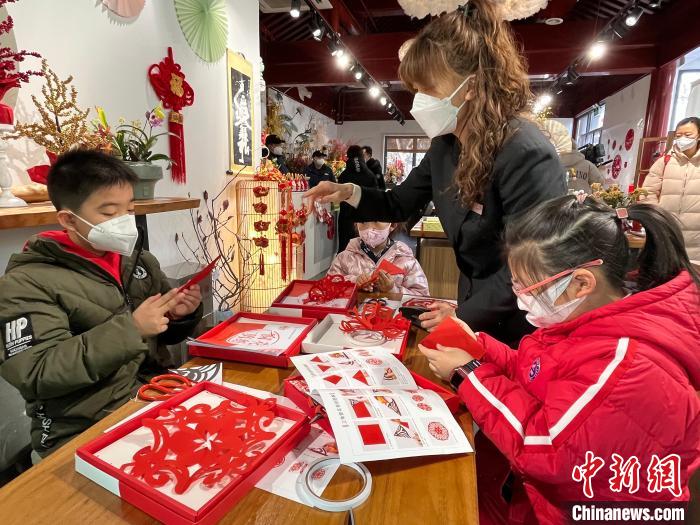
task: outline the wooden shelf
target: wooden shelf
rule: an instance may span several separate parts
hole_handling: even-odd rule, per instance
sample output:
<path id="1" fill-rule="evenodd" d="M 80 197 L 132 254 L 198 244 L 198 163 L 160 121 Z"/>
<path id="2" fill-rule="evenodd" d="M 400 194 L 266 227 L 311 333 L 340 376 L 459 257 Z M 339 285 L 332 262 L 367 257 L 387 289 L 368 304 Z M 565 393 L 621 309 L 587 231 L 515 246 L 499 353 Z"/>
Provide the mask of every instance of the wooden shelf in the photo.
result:
<path id="1" fill-rule="evenodd" d="M 49 201 L 30 204 L 26 207 L 8 208 L 0 208 L 0 230 L 30 227 L 52 224 L 56 224 L 56 210 Z M 135 215 L 141 215 L 198 208 L 200 204 L 200 199 L 196 198 L 164 197 L 151 200 L 141 200 L 135 202 Z"/>

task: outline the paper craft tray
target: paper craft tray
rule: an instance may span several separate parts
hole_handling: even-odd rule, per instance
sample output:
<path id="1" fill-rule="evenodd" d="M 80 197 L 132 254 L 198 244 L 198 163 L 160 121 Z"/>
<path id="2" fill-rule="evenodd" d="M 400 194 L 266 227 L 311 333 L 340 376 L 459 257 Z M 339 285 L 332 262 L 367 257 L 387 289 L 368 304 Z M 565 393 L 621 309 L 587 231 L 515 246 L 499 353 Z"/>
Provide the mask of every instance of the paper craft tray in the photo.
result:
<path id="1" fill-rule="evenodd" d="M 406 351 L 408 338 L 410 333 L 410 326 L 406 331 L 401 340 L 398 352 L 394 354 L 391 348 L 386 344 L 395 341 L 387 341 L 381 345 L 371 346 L 357 346 L 345 341 L 338 341 L 337 345 L 319 343 L 326 333 L 335 326 L 339 326 L 346 316 L 337 314 L 331 314 L 319 322 L 307 335 L 304 339 L 301 346 L 302 352 L 307 354 L 333 352 L 345 349 L 383 349 L 388 351 L 402 362 Z"/>
<path id="2" fill-rule="evenodd" d="M 188 341 L 188 350 L 190 355 L 269 366 L 285 368 L 292 366 L 289 358 L 300 353 L 302 341 L 317 323 L 316 319 L 311 318 L 282 316 L 267 314 L 249 313 L 239 312 L 227 320 L 221 323 L 193 341 Z M 306 327 L 285 352 L 276 356 L 241 350 L 217 348 L 198 343 L 200 339 L 213 336 L 219 333 L 227 326 L 237 321 L 240 317 L 281 323 L 306 325 Z"/>
<path id="3" fill-rule="evenodd" d="M 297 316 L 322 320 L 329 314 L 345 314 L 357 304 L 357 287 L 354 288 L 345 307 L 331 307 L 319 305 L 291 304 L 283 303 L 284 298 L 289 295 L 296 284 L 309 284 L 313 285 L 316 281 L 310 280 L 293 280 L 272 303 L 271 308 L 275 310 L 280 309 L 288 310 L 290 316 Z"/>
<path id="4" fill-rule="evenodd" d="M 157 418 L 161 410 L 177 406 L 196 394 L 206 390 L 243 405 L 260 400 L 238 391 L 209 382 L 202 382 L 157 405 L 136 417 L 125 422 L 76 450 L 75 459 L 76 471 L 163 523 L 178 525 L 185 524 L 207 525 L 217 523 L 271 469 L 308 434 L 310 428 L 308 416 L 277 404 L 274 415 L 293 421 L 292 426 L 255 460 L 247 474 L 231 481 L 197 511 L 162 493 L 141 480 L 124 472 L 96 456 L 97 452 L 141 427 L 144 418 Z"/>

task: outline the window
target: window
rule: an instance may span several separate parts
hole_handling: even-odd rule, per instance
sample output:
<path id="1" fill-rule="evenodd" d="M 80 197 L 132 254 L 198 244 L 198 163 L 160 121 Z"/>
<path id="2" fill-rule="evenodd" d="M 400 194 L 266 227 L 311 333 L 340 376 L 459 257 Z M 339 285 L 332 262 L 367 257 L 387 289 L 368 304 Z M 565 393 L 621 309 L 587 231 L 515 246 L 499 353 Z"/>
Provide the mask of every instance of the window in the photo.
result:
<path id="1" fill-rule="evenodd" d="M 603 104 L 592 108 L 576 118 L 575 128 L 576 132 L 575 138 L 578 148 L 589 144 L 596 144 L 600 143 L 605 113 L 605 105 Z"/>
<path id="2" fill-rule="evenodd" d="M 694 95 L 692 103 L 689 104 L 692 90 L 700 90 L 697 86 L 700 85 L 700 70 L 683 70 L 678 73 L 676 84 L 675 96 L 673 102 L 671 118 L 672 118 L 670 129 L 675 129 L 679 121 L 688 116 L 698 116 L 689 114 L 695 111 L 698 103 L 696 102 L 698 95 Z"/>
<path id="3" fill-rule="evenodd" d="M 420 163 L 429 148 L 431 140 L 424 136 L 385 136 L 384 149 L 384 158 L 385 174 L 391 168 L 398 168 L 403 174 L 397 183 L 402 182 L 412 169 Z"/>

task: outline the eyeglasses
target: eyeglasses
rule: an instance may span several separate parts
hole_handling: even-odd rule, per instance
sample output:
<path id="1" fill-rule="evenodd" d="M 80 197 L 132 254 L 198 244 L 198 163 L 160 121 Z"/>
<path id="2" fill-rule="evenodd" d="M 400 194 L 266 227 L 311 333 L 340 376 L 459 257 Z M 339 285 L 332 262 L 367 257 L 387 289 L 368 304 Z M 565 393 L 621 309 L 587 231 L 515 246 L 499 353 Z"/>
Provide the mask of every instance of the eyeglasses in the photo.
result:
<path id="1" fill-rule="evenodd" d="M 518 288 L 517 285 L 513 285 L 513 290 L 516 295 L 523 295 L 562 278 L 578 270 L 603 265 L 603 259 L 598 259 L 561 272 L 553 276 L 525 288 Z"/>

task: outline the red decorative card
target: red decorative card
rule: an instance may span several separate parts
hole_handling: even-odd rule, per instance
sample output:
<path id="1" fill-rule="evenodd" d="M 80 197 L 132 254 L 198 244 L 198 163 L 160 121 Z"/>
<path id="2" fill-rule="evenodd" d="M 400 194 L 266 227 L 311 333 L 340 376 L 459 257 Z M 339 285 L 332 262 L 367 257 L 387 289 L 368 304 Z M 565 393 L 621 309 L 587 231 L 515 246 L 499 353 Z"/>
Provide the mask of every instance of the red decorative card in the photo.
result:
<path id="1" fill-rule="evenodd" d="M 475 359 L 481 359 L 485 352 L 484 348 L 469 334 L 464 329 L 453 317 L 447 317 L 431 332 L 419 343 L 429 349 L 437 350 L 437 344 L 449 347 L 458 348 L 467 352 Z"/>

